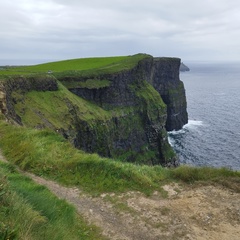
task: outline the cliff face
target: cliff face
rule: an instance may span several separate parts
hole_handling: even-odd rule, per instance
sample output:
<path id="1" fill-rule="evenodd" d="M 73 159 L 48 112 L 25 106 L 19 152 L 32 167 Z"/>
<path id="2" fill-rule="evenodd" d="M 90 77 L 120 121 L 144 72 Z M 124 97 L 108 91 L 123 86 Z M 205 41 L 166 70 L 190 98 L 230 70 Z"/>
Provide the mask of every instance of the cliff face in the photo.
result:
<path id="1" fill-rule="evenodd" d="M 12 121 L 20 125 L 22 125 L 21 117 L 16 113 L 15 109 L 16 99 L 14 98 L 14 94 L 19 93 L 17 94 L 23 95 L 28 92 L 31 91 L 56 91 L 58 88 L 56 78 L 46 75 L 42 76 L 27 77 L 14 77 L 0 81 L 0 111 L 5 117 L 8 121 Z"/>
<path id="2" fill-rule="evenodd" d="M 131 152 L 142 153 L 152 151 L 158 155 L 153 158 L 152 163 L 157 163 L 166 164 L 172 161 L 166 152 L 169 152 L 169 146 L 167 139 L 166 131 L 177 130 L 181 129 L 183 125 L 187 123 L 188 119 L 186 108 L 186 99 L 184 86 L 179 77 L 180 58 L 155 58 L 149 57 L 140 61 L 138 65 L 131 70 L 113 74 L 104 74 L 96 76 L 91 76 L 67 79 L 61 79 L 62 82 L 69 86 L 69 90 L 75 94 L 97 104 L 103 109 L 110 110 L 117 108 L 122 110 L 123 114 L 121 118 L 115 118 L 113 129 L 107 129 L 108 135 L 114 135 L 111 139 L 112 143 L 109 152 L 114 152 L 113 156 L 117 156 L 124 152 Z M 90 80 L 94 79 L 98 82 L 105 81 L 107 86 L 99 87 L 88 87 L 81 83 L 86 83 Z M 86 143 L 84 138 L 79 137 L 77 145 L 82 146 Z M 126 113 L 126 108 L 132 108 L 131 113 Z M 87 139 L 94 139 L 91 132 L 87 132 L 92 136 L 88 136 Z M 89 143 L 88 146 L 92 147 L 94 143 Z M 83 133 L 79 130 L 80 137 Z M 85 145 L 84 150 L 89 148 Z M 75 88 L 70 86 L 75 84 Z M 143 146 L 147 146 L 144 151 Z"/>
<path id="3" fill-rule="evenodd" d="M 152 68 L 150 82 L 159 93 L 167 106 L 167 113 L 166 130 L 168 131 L 177 130 L 181 129 L 183 125 L 184 125 L 188 122 L 187 107 L 185 91 L 182 81 L 180 81 L 179 76 L 180 59 L 166 58 L 155 58 L 153 61 L 153 66 Z"/>
<path id="4" fill-rule="evenodd" d="M 145 80 L 159 93 L 162 99 L 167 106 L 167 116 L 166 127 L 167 131 L 182 129 L 182 126 L 188 122 L 187 107 L 185 91 L 183 83 L 179 78 L 179 69 L 181 61 L 177 58 L 152 58 L 150 57 L 143 60 L 133 69 L 129 71 L 116 74 L 98 76 L 97 81 L 102 81 L 107 79 L 109 86 L 91 89 L 86 87 L 79 87 L 69 88 L 70 91 L 79 96 L 95 102 L 104 108 L 110 108 L 118 106 L 134 106 L 137 104 L 136 97 L 132 89 L 133 86 L 142 85 Z M 75 81 L 84 82 L 88 81 L 89 76 L 84 78 L 75 79 Z"/>
<path id="5" fill-rule="evenodd" d="M 46 127 L 51 128 L 60 133 L 78 148 L 88 152 L 96 152 L 103 156 L 118 158 L 124 161 L 135 161 L 148 164 L 177 165 L 177 159 L 168 142 L 166 130 L 180 129 L 187 121 L 186 102 L 184 87 L 179 78 L 179 71 L 180 59 L 174 58 L 155 58 L 148 56 L 131 69 L 113 73 L 104 73 L 59 77 L 59 79 L 74 95 L 69 92 L 52 77 L 43 78 L 34 80 L 21 78 L 15 78 L 2 84 L 6 101 L 3 105 L 7 108 L 1 112 L 19 124 L 40 128 Z"/>

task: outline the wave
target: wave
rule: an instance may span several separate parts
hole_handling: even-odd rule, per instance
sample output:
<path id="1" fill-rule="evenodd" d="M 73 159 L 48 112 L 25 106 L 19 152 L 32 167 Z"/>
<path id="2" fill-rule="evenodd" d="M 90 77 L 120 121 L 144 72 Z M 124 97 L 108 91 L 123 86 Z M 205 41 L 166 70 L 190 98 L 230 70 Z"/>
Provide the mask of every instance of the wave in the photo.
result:
<path id="1" fill-rule="evenodd" d="M 184 125 L 182 129 L 175 131 L 177 130 L 169 131 L 168 134 L 168 141 L 169 143 L 173 148 L 176 147 L 177 144 L 180 144 L 180 142 L 176 143 L 177 139 L 182 138 L 186 133 L 193 132 L 193 131 L 198 129 L 199 127 L 204 125 L 203 122 L 204 121 L 196 120 L 188 120 L 188 123 L 185 125 Z"/>
<path id="2" fill-rule="evenodd" d="M 168 134 L 172 135 L 176 135 L 185 133 L 186 131 L 185 132 L 184 128 L 181 129 L 176 131 L 177 130 L 169 131 Z"/>
<path id="3" fill-rule="evenodd" d="M 202 126 L 203 125 L 203 121 L 197 120 L 188 120 L 188 123 L 182 127 L 185 128 L 190 128 L 196 126 Z"/>
<path id="4" fill-rule="evenodd" d="M 186 131 L 198 130 L 199 128 L 200 127 L 204 125 L 203 122 L 204 121 L 196 120 L 189 120 L 187 124 L 183 126 L 183 131 L 184 129 L 186 133 Z"/>
<path id="5" fill-rule="evenodd" d="M 168 137 L 168 141 L 171 147 L 174 147 L 176 143 L 174 139 L 169 136 Z"/>
<path id="6" fill-rule="evenodd" d="M 182 129 L 176 131 L 176 130 L 171 131 L 167 132 L 171 135 L 175 135 L 182 134 L 186 133 L 186 130 L 196 129 L 196 127 L 205 125 L 203 123 L 203 121 L 197 120 L 188 120 L 188 123 L 184 125 Z"/>

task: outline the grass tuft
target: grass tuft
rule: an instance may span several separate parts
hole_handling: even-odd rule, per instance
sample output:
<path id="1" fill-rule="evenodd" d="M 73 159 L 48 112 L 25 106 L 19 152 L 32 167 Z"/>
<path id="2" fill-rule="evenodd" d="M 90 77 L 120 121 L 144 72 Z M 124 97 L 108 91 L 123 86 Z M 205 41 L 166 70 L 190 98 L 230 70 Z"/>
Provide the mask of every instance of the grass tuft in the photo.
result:
<path id="1" fill-rule="evenodd" d="M 185 182 L 189 183 L 193 183 L 197 181 L 221 181 L 221 179 L 230 179 L 239 178 L 240 180 L 240 172 L 231 170 L 226 168 L 221 168 L 201 167 L 192 167 L 185 165 L 183 165 L 175 169 L 171 170 L 171 174 L 174 179 L 179 179 Z"/>
<path id="2" fill-rule="evenodd" d="M 0 239 L 7 240 L 20 239 L 24 240 L 29 239 L 33 240 L 48 239 L 56 240 L 63 239 L 81 239 L 86 240 L 103 239 L 96 227 L 90 226 L 84 222 L 83 218 L 79 216 L 74 208 L 63 200 L 60 200 L 52 194 L 45 187 L 37 185 L 31 180 L 15 171 L 13 171 L 13 166 L 5 163 L 0 163 Z"/>

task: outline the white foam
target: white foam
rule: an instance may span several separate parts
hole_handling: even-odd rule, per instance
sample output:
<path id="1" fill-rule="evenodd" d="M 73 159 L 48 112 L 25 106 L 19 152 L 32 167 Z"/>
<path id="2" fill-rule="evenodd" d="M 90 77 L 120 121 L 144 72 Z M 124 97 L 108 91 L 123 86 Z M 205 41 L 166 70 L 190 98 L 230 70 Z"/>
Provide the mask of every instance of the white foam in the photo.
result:
<path id="1" fill-rule="evenodd" d="M 188 120 L 188 123 L 182 127 L 184 128 L 182 129 L 189 129 L 190 127 L 190 129 L 195 127 L 198 126 L 203 126 L 203 121 L 195 120 Z"/>
<path id="2" fill-rule="evenodd" d="M 185 130 L 183 129 L 178 130 L 177 131 L 175 130 L 167 132 L 172 135 L 176 135 L 185 133 Z"/>
<path id="3" fill-rule="evenodd" d="M 188 123 L 185 125 L 184 125 L 182 129 L 175 131 L 177 130 L 169 131 L 168 134 L 169 139 L 168 137 L 168 139 L 171 146 L 175 145 L 174 144 L 174 139 L 172 137 L 176 135 L 183 134 L 184 134 L 190 130 L 197 130 L 199 126 L 203 126 L 204 125 L 202 121 L 196 120 L 188 120 Z"/>
<path id="4" fill-rule="evenodd" d="M 172 148 L 173 146 L 174 148 L 175 142 L 176 141 L 172 138 L 168 136 L 168 141 Z"/>

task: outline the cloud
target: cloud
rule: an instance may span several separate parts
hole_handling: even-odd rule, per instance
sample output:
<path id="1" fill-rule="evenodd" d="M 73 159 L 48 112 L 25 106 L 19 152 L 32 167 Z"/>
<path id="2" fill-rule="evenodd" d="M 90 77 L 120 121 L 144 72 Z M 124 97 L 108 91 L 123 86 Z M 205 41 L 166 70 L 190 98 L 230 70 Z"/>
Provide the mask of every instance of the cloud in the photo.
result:
<path id="1" fill-rule="evenodd" d="M 104 0 L 100 1 L 94 0 L 42 0 L 38 1 L 28 0 L 12 0 L 0 2 L 0 19 L 1 23 L 0 30 L 1 37 L 0 41 L 1 61 L 25 59 L 29 62 L 34 61 L 53 60 L 78 57 L 95 56 L 103 56 L 133 54 L 139 52 L 145 52 L 155 55 L 176 56 L 191 59 L 205 58 L 218 59 L 222 57 L 230 59 L 239 59 L 240 51 L 238 42 L 240 31 L 238 26 L 240 15 L 240 2 L 236 0 L 205 0 L 199 1 L 181 0 Z"/>

